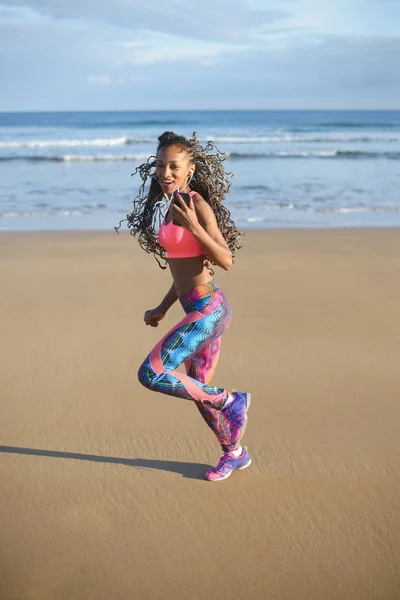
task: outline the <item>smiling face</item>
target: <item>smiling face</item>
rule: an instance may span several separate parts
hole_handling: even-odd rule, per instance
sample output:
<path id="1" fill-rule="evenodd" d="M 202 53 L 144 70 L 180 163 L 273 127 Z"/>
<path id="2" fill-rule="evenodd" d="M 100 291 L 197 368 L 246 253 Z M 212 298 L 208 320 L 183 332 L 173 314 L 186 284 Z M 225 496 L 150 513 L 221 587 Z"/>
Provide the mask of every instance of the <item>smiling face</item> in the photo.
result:
<path id="1" fill-rule="evenodd" d="M 189 190 L 187 183 L 191 177 L 190 171 L 194 171 L 195 166 L 186 148 L 175 145 L 164 147 L 159 150 L 157 154 L 156 167 L 156 175 L 163 192 L 170 196 L 174 191 L 178 189 L 185 192 Z"/>

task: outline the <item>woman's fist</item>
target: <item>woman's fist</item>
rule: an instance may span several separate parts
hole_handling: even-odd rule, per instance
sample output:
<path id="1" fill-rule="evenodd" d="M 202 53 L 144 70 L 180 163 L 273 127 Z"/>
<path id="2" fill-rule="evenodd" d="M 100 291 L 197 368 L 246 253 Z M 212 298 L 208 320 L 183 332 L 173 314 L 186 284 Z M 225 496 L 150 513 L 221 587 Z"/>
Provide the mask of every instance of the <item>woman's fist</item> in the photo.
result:
<path id="1" fill-rule="evenodd" d="M 147 310 L 144 315 L 144 320 L 146 323 L 146 325 L 149 325 L 153 327 L 157 327 L 158 326 L 158 322 L 164 318 L 165 314 L 165 312 L 159 307 L 158 307 L 154 309 Z"/>

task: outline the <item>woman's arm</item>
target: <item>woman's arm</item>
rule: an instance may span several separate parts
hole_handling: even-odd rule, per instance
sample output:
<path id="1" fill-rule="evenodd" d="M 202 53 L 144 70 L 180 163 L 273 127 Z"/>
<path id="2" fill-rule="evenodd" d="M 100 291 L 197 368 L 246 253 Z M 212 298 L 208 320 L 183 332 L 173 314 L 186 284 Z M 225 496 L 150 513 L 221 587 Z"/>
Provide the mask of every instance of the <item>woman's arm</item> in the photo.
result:
<path id="1" fill-rule="evenodd" d="M 174 284 L 173 284 L 160 304 L 156 308 L 145 311 L 144 318 L 145 324 L 154 327 L 158 327 L 159 321 L 163 319 L 168 310 L 177 299 L 177 295 Z"/>
<path id="2" fill-rule="evenodd" d="M 160 304 L 159 307 L 160 308 L 166 313 L 169 309 L 175 302 L 178 298 L 174 283 L 173 282 L 170 289 Z"/>
<path id="3" fill-rule="evenodd" d="M 173 204 L 172 209 L 173 216 L 195 236 L 211 260 L 217 265 L 226 270 L 230 269 L 232 265 L 232 253 L 221 233 L 219 230 L 215 216 L 211 207 L 199 194 L 195 194 L 190 203 L 189 208 L 183 201 L 180 208 Z"/>

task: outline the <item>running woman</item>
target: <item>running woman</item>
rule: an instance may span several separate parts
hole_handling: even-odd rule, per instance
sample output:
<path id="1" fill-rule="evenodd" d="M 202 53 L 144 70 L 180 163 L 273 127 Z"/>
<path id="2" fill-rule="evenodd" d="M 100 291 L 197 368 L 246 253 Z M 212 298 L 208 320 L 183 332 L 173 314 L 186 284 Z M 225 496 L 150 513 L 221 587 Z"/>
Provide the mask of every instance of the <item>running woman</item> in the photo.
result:
<path id="1" fill-rule="evenodd" d="M 191 139 L 166 131 L 159 138 L 157 153 L 136 169 L 142 180 L 139 193 L 133 203 L 133 212 L 127 217 L 130 233 L 138 238 L 140 246 L 148 253 L 153 253 L 160 267 L 164 269 L 169 266 L 173 281 L 171 287 L 157 307 L 146 311 L 143 318 L 146 324 L 156 328 L 171 307 L 178 299 L 186 315 L 158 343 L 143 362 L 138 371 L 138 379 L 145 387 L 157 392 L 193 401 L 204 419 L 217 438 L 223 452 L 216 466 L 205 473 L 205 480 L 220 481 L 228 478 L 234 469 L 244 469 L 252 463 L 247 449 L 240 444 L 247 424 L 250 394 L 246 392 L 229 391 L 211 384 L 219 357 L 222 333 L 230 326 L 232 311 L 227 298 L 214 280 L 212 264 L 229 271 L 232 265 L 235 250 L 240 248 L 240 235 L 223 201 L 231 185 L 223 165 L 225 156 L 215 149 L 211 141 L 204 147 L 199 144 L 196 133 Z M 180 192 L 190 194 L 190 202 L 186 203 Z M 186 375 L 176 370 L 184 362 Z M 145 184 L 149 179 L 151 184 L 145 194 Z"/>

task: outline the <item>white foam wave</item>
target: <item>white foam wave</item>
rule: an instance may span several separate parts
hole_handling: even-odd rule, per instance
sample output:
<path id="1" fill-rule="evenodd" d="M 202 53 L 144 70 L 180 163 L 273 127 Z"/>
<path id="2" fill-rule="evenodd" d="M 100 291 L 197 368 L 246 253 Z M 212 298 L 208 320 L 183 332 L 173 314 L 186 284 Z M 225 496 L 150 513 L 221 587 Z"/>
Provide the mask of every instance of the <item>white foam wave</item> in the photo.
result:
<path id="1" fill-rule="evenodd" d="M 263 209 L 268 210 L 292 210 L 296 208 L 294 204 L 292 203 L 288 204 L 275 204 L 265 205 L 264 204 Z"/>
<path id="2" fill-rule="evenodd" d="M 347 142 L 391 142 L 400 141 L 400 136 L 380 134 L 366 136 L 362 134 L 358 135 L 329 134 L 321 135 L 310 134 L 296 135 L 285 133 L 272 135 L 225 136 L 211 135 L 199 138 L 202 143 L 211 140 L 216 143 L 229 143 L 233 144 L 252 143 L 256 144 L 269 143 L 283 143 L 287 142 L 312 143 Z M 146 136 L 131 138 L 123 136 L 108 138 L 78 139 L 34 140 L 20 140 L 0 141 L 0 148 L 7 148 L 12 149 L 27 148 L 78 147 L 115 147 L 140 143 L 156 143 L 158 139 Z"/>
<path id="3" fill-rule="evenodd" d="M 0 217 L 32 217 L 55 216 L 75 216 L 79 215 L 90 214 L 91 211 L 85 210 L 78 210 L 72 209 L 70 210 L 59 210 L 37 211 L 31 211 L 27 210 L 23 211 L 10 211 L 0 212 Z"/>
<path id="4" fill-rule="evenodd" d="M 271 204 L 271 205 L 261 207 L 267 210 L 287 210 L 302 211 L 306 210 L 317 213 L 400 213 L 400 206 L 379 206 L 345 207 L 347 206 L 337 207 L 315 208 L 311 206 L 307 207 L 290 204 L 286 205 L 280 204 Z M 68 208 L 62 209 L 50 208 L 46 210 L 7 210 L 0 212 L 0 218 L 15 218 L 28 217 L 32 218 L 49 217 L 65 217 L 78 216 L 92 214 L 94 209 L 107 208 L 103 205 L 91 206 L 86 206 L 82 209 Z M 263 222 L 269 219 L 260 215 L 252 216 L 248 214 L 242 217 L 249 223 Z M 116 213 L 126 214 L 126 209 L 112 209 Z"/>
<path id="5" fill-rule="evenodd" d="M 61 160 L 68 162 L 73 161 L 123 161 L 146 160 L 148 158 L 148 154 L 142 154 L 139 153 L 135 154 L 121 154 L 123 155 L 115 154 L 87 155 L 63 155 L 57 158 Z"/>
<path id="6" fill-rule="evenodd" d="M 347 207 L 327 208 L 323 208 L 315 209 L 316 212 L 323 213 L 358 213 L 381 212 L 388 212 L 395 213 L 400 212 L 400 206 L 372 206 L 368 207 L 364 206 L 362 207 Z"/>
<path id="7" fill-rule="evenodd" d="M 379 142 L 384 141 L 388 142 L 400 141 L 400 136 L 380 134 L 365 136 L 365 134 L 355 135 L 331 134 L 333 135 L 326 134 L 321 136 L 313 134 L 309 135 L 295 135 L 283 133 L 279 135 L 265 136 L 210 136 L 206 138 L 200 138 L 200 141 L 206 141 L 211 140 L 215 142 L 238 143 L 272 143 L 293 142 L 316 143 L 339 142 Z"/>
<path id="8" fill-rule="evenodd" d="M 308 157 L 312 156 L 319 157 L 332 157 L 340 155 L 340 151 L 336 150 L 327 150 L 325 151 L 288 151 L 266 152 L 242 152 L 244 153 L 236 152 L 227 152 L 226 155 L 234 158 L 255 157 L 253 158 L 261 157 Z"/>
<path id="9" fill-rule="evenodd" d="M 124 137 L 120 137 L 116 138 L 106 138 L 84 139 L 67 139 L 45 140 L 35 140 L 13 141 L 0 141 L 0 148 L 40 148 L 63 147 L 103 147 L 112 146 L 112 147 L 124 145 L 128 143 L 128 138 Z"/>
<path id="10" fill-rule="evenodd" d="M 331 150 L 311 150 L 264 152 L 226 152 L 225 156 L 234 160 L 238 159 L 299 158 L 309 158 L 360 159 L 367 159 L 380 158 L 400 160 L 400 152 L 369 152 L 350 150 L 343 150 L 333 149 Z M 112 154 L 113 153 L 99 154 L 47 154 L 40 155 L 36 154 L 28 155 L 16 154 L 6 156 L 0 154 L 0 162 L 9 161 L 21 161 L 38 162 L 42 161 L 57 162 L 90 162 L 113 161 L 146 161 L 150 156 L 146 153 Z"/>

